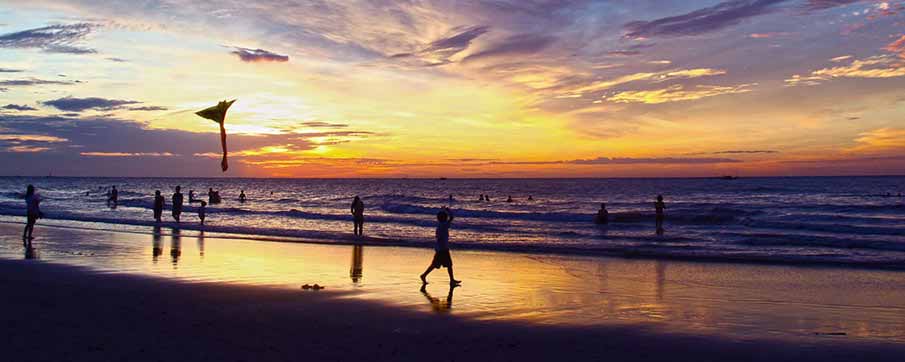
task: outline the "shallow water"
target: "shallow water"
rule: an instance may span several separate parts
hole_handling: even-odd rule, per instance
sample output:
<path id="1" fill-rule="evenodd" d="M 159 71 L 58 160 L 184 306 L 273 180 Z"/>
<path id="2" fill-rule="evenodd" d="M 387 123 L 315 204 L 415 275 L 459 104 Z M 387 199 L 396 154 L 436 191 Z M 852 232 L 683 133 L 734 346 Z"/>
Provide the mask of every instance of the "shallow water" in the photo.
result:
<path id="1" fill-rule="evenodd" d="M 417 276 L 431 259 L 431 251 L 420 248 L 301 244 L 211 237 L 195 231 L 148 228 L 129 233 L 38 226 L 33 244 L 36 256 L 42 261 L 84 266 L 103 272 L 144 274 L 190 281 L 273 285 L 296 289 L 305 283 L 325 285 L 328 290 L 350 291 L 349 297 L 373 299 L 430 313 L 441 313 L 470 318 L 513 320 L 542 324 L 581 325 L 627 324 L 659 332 L 709 334 L 736 339 L 775 337 L 807 340 L 833 338 L 843 341 L 872 340 L 905 342 L 905 273 L 895 271 L 648 260 L 472 251 L 452 251 L 458 278 L 465 280 L 450 296 L 444 269 L 430 275 L 432 282 L 422 294 Z M 0 223 L 0 258 L 21 259 L 25 255 L 19 236 L 22 224 Z M 817 335 L 821 333 L 846 333 L 842 336 Z"/>
<path id="2" fill-rule="evenodd" d="M 209 187 L 222 191 L 223 204 L 208 206 L 206 232 L 244 234 L 253 237 L 285 237 L 327 242 L 352 242 L 349 208 L 353 195 L 361 195 L 367 208 L 365 230 L 367 236 L 401 245 L 431 247 L 438 207 L 450 205 L 457 215 L 451 240 L 459 249 L 525 251 L 547 254 L 600 255 L 625 253 L 669 257 L 809 263 L 814 262 L 892 267 L 905 265 L 905 200 L 897 195 L 905 192 L 905 177 L 825 177 L 714 179 L 519 179 L 497 180 L 463 179 L 441 180 L 409 179 L 316 180 L 300 179 L 30 178 L 0 177 L 0 216 L 0 220 L 17 222 L 25 210 L 21 197 L 27 183 L 35 184 L 45 199 L 42 207 L 49 218 L 64 225 L 76 225 L 70 221 L 96 222 L 93 227 L 116 230 L 139 230 L 151 225 L 152 191 L 162 190 L 168 202 L 174 186 L 181 185 L 187 198 L 191 188 L 201 197 Z M 664 194 L 668 207 L 664 234 L 655 235 L 653 201 L 656 194 Z M 612 222 L 604 229 L 591 223 L 600 202 L 608 202 Z M 104 187 L 118 185 L 121 201 L 116 209 L 107 208 Z M 182 229 L 200 229 L 193 207 L 187 207 Z M 237 193 L 244 188 L 250 200 L 240 204 Z M 491 202 L 478 202 L 479 194 L 491 194 Z M 504 202 L 510 194 L 514 202 Z"/>

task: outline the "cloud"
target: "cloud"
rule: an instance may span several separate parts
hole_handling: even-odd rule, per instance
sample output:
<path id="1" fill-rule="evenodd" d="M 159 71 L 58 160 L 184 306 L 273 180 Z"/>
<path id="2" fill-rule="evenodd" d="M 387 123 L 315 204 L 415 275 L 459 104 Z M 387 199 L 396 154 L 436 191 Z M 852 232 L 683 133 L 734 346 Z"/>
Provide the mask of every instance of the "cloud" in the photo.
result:
<path id="1" fill-rule="evenodd" d="M 719 4 L 680 15 L 662 18 L 649 21 L 635 21 L 625 24 L 624 28 L 628 32 L 624 35 L 629 38 L 643 38 L 697 35 L 718 30 L 735 25 L 748 18 L 768 13 L 773 11 L 773 6 L 788 0 L 730 0 Z"/>
<path id="2" fill-rule="evenodd" d="M 263 49 L 254 49 L 239 47 L 233 47 L 235 50 L 230 53 L 238 56 L 241 61 L 253 63 L 260 62 L 289 62 L 289 56 L 277 54 Z"/>
<path id="3" fill-rule="evenodd" d="M 0 73 L 17 73 L 22 72 L 25 70 L 18 69 L 4 68 L 0 68 Z"/>
<path id="4" fill-rule="evenodd" d="M 895 57 L 888 55 L 880 55 L 866 58 L 853 60 L 851 64 L 842 66 L 821 69 L 813 71 L 808 75 L 803 76 L 796 74 L 785 80 L 787 86 L 791 86 L 806 85 L 810 86 L 820 84 L 825 81 L 838 78 L 891 78 L 905 76 L 905 64 L 900 60 Z"/>
<path id="5" fill-rule="evenodd" d="M 503 165 L 534 165 L 557 164 L 586 165 L 620 165 L 643 164 L 704 164 L 727 163 L 737 163 L 743 161 L 727 158 L 705 158 L 683 157 L 652 157 L 646 158 L 616 157 L 612 158 L 608 157 L 599 157 L 591 159 L 559 160 L 560 161 L 494 161 L 488 162 L 488 164 Z"/>
<path id="6" fill-rule="evenodd" d="M 138 107 L 131 107 L 127 108 L 127 110 L 134 111 L 164 111 L 169 109 L 167 107 L 159 106 L 140 106 Z"/>
<path id="7" fill-rule="evenodd" d="M 110 110 L 120 108 L 125 105 L 142 103 L 137 101 L 109 99 L 95 97 L 81 98 L 66 97 L 59 99 L 41 102 L 42 104 L 50 106 L 63 111 L 76 112 L 80 112 L 91 109 L 104 110 Z"/>
<path id="8" fill-rule="evenodd" d="M 460 27 L 453 29 L 453 34 L 433 41 L 421 50 L 411 53 L 398 53 L 390 56 L 390 58 L 402 59 L 416 57 L 424 66 L 434 66 L 448 64 L 452 62 L 450 58 L 461 52 L 469 47 L 473 40 L 489 31 L 489 27 L 485 26 L 473 26 L 471 27 Z"/>
<path id="9" fill-rule="evenodd" d="M 0 86 L 8 87 L 15 86 L 22 86 L 45 85 L 69 85 L 74 84 L 73 82 L 63 81 L 44 80 L 35 78 L 28 79 L 8 80 L 0 81 Z"/>
<path id="10" fill-rule="evenodd" d="M 694 100 L 721 95 L 745 93 L 752 91 L 751 87 L 757 84 L 755 83 L 732 86 L 721 86 L 699 85 L 691 89 L 687 89 L 681 85 L 675 85 L 661 89 L 637 91 L 627 91 L 619 92 L 612 96 L 605 98 L 611 102 L 624 103 L 634 103 L 657 104 L 663 103 Z"/>
<path id="11" fill-rule="evenodd" d="M 331 123 L 319 121 L 309 121 L 307 122 L 302 122 L 301 124 L 306 127 L 317 128 L 344 128 L 348 127 L 348 124 L 341 124 Z"/>
<path id="12" fill-rule="evenodd" d="M 853 152 L 876 152 L 893 151 L 900 152 L 905 151 L 905 128 L 880 128 L 858 134 L 860 135 L 854 141 L 858 144 L 846 150 Z"/>
<path id="13" fill-rule="evenodd" d="M 755 39 L 768 39 L 787 36 L 790 34 L 787 32 L 766 32 L 764 33 L 755 33 L 749 34 L 749 37 Z"/>
<path id="14" fill-rule="evenodd" d="M 722 151 L 711 152 L 711 154 L 719 155 L 720 154 L 773 154 L 778 153 L 778 151 L 772 150 L 728 150 Z"/>
<path id="15" fill-rule="evenodd" d="M 0 48 L 32 48 L 41 49 L 46 52 L 53 53 L 83 54 L 96 53 L 96 50 L 77 46 L 75 44 L 84 39 L 99 26 L 95 24 L 85 23 L 75 23 L 77 24 L 59 25 L 53 25 L 39 28 L 35 28 L 17 32 L 0 35 Z"/>
<path id="16" fill-rule="evenodd" d="M 579 94 L 602 91 L 621 85 L 633 82 L 641 81 L 662 82 L 679 79 L 686 79 L 727 74 L 725 70 L 706 68 L 697 68 L 693 69 L 684 69 L 672 70 L 661 72 L 649 72 L 635 73 L 622 76 L 609 80 L 597 81 L 587 85 L 562 90 L 563 93 L 575 94 Z"/>
<path id="17" fill-rule="evenodd" d="M 522 34 L 509 37 L 503 41 L 465 57 L 462 61 L 466 62 L 490 58 L 510 56 L 527 55 L 534 54 L 543 50 L 555 42 L 556 38 L 548 35 L 528 34 Z"/>
<path id="18" fill-rule="evenodd" d="M 93 157 L 173 157 L 178 155 L 168 152 L 132 152 L 134 153 L 126 152 L 80 152 L 80 156 Z"/>
<path id="19" fill-rule="evenodd" d="M 845 55 L 836 57 L 830 59 L 831 62 L 840 62 L 851 59 L 852 57 L 852 55 Z"/>
<path id="20" fill-rule="evenodd" d="M 898 55 L 898 57 L 905 59 L 905 35 L 902 35 L 901 37 L 887 45 L 884 49 L 887 51 Z"/>
<path id="21" fill-rule="evenodd" d="M 27 105 L 9 104 L 6 105 L 1 108 L 6 110 L 25 111 L 34 111 L 38 109 L 31 107 Z"/>
<path id="22" fill-rule="evenodd" d="M 107 60 L 114 62 L 122 63 L 124 62 L 128 62 L 128 60 L 122 58 L 112 57 L 108 57 Z"/>
<path id="23" fill-rule="evenodd" d="M 862 0 L 807 0 L 807 2 L 804 6 L 806 10 L 822 10 L 845 5 L 851 4 L 857 2 L 864 1 Z"/>
<path id="24" fill-rule="evenodd" d="M 67 142 L 68 140 L 64 138 L 38 134 L 0 134 L 0 149 L 14 153 L 32 153 L 43 152 L 51 149 L 49 146 L 50 144 Z"/>

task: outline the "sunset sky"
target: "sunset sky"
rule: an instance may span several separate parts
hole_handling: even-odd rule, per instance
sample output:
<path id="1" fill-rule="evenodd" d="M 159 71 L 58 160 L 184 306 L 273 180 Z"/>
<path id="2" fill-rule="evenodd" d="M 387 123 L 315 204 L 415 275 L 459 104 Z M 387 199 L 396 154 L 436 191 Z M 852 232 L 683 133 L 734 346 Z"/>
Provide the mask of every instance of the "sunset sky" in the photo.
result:
<path id="1" fill-rule="evenodd" d="M 486 0 L 482 1 L 316 1 L 160 0 L 0 1 L 0 162 L 2 175 L 157 176 L 338 177 L 540 177 L 711 176 L 902 174 L 905 169 L 905 1 L 809 0 L 647 1 Z M 227 118 L 231 169 L 220 172 L 218 125 L 193 113 L 227 99 L 237 99 Z"/>

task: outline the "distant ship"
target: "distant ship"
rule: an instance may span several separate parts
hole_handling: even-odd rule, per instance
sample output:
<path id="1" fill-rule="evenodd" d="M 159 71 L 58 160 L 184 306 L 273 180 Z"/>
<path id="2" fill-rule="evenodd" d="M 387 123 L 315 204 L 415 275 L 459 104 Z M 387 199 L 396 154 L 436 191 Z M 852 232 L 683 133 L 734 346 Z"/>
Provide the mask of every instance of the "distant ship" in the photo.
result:
<path id="1" fill-rule="evenodd" d="M 725 180 L 735 180 L 740 178 L 737 176 L 726 175 L 724 176 L 718 177 L 718 179 Z"/>

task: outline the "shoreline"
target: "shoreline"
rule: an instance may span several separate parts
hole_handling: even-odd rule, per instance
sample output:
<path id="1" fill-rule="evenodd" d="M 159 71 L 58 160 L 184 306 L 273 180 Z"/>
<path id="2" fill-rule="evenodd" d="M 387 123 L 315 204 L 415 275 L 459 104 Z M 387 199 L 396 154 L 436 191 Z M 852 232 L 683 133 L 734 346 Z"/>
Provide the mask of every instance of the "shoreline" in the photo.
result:
<path id="1" fill-rule="evenodd" d="M 476 321 L 442 313 L 419 313 L 374 301 L 342 298 L 342 293 L 330 291 L 315 292 L 257 286 L 230 285 L 219 283 L 193 283 L 153 277 L 91 272 L 83 268 L 30 261 L 0 260 L 0 282 L 7 290 L 15 290 L 15 298 L 2 298 L 0 308 L 17 312 L 0 314 L 0 326 L 5 330 L 7 351 L 18 360 L 168 360 L 176 356 L 183 360 L 297 360 L 303 358 L 318 360 L 422 360 L 426 358 L 446 360 L 548 360 L 566 358 L 572 360 L 675 361 L 679 355 L 684 360 L 709 361 L 845 361 L 850 360 L 897 361 L 905 351 L 905 344 L 849 341 L 842 337 L 828 336 L 805 343 L 763 337 L 738 339 L 665 333 L 656 330 L 624 326 L 567 327 L 498 321 Z"/>
<path id="2" fill-rule="evenodd" d="M 845 269 L 862 270 L 905 271 L 905 263 L 878 263 L 856 262 L 841 260 L 811 260 L 803 258 L 793 260 L 771 259 L 767 257 L 747 256 L 735 257 L 728 255 L 693 255 L 659 254 L 645 250 L 567 248 L 561 247 L 555 250 L 539 246 L 522 245 L 510 247 L 488 244 L 453 243 L 453 251 L 480 251 L 521 254 L 550 255 L 596 258 L 604 257 L 625 259 L 677 261 L 700 263 L 782 266 L 824 269 Z M 357 239 L 350 233 L 336 232 L 344 238 L 336 238 L 325 241 L 327 233 L 310 231 L 325 234 L 319 236 L 313 235 L 309 237 L 270 235 L 258 235 L 247 233 L 212 231 L 215 235 L 209 238 L 224 238 L 266 242 L 324 245 L 381 247 L 398 247 L 420 249 L 432 249 L 433 241 L 410 241 L 366 236 L 362 239 Z M 151 222 L 119 223 L 66 219 L 47 219 L 53 221 L 129 226 L 134 227 L 177 229 L 198 232 L 206 231 L 204 227 L 195 223 L 178 224 L 173 222 L 165 222 L 158 224 Z M 97 228 L 69 225 L 52 225 L 38 223 L 38 227 L 57 228 L 90 231 L 128 233 L 151 236 L 152 232 Z M 0 224 L 24 225 L 24 222 L 1 220 Z M 10 218 L 16 215 L 2 215 Z M 170 235 L 162 232 L 163 237 Z"/>
<path id="3" fill-rule="evenodd" d="M 846 341 L 905 343 L 905 280 L 899 272 L 876 270 L 714 263 L 457 250 L 453 254 L 457 278 L 464 280 L 462 288 L 449 289 L 444 271 L 436 271 L 428 279 L 432 282 L 423 293 L 417 276 L 433 257 L 431 249 L 406 247 L 264 242 L 229 238 L 178 230 L 166 235 L 46 227 L 38 230 L 32 251 L 26 251 L 24 258 L 37 257 L 41 264 L 58 264 L 84 267 L 96 272 L 160 278 L 191 283 L 275 287 L 284 290 L 298 290 L 302 284 L 318 284 L 350 298 L 427 314 L 440 311 L 452 318 L 482 321 L 518 322 L 542 328 L 564 326 L 571 328 L 630 327 L 634 329 L 735 339 L 766 338 L 812 343 L 834 333 L 843 333 Z M 23 259 L 23 249 L 17 225 L 0 223 L 0 259 Z"/>

